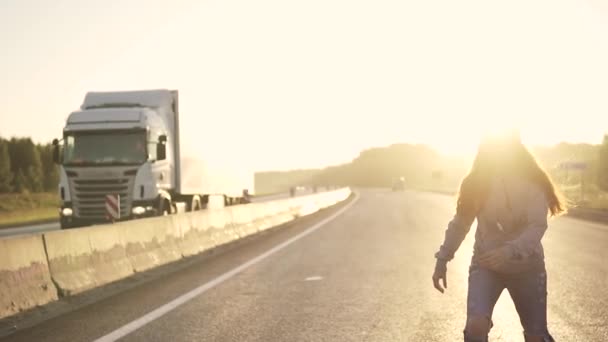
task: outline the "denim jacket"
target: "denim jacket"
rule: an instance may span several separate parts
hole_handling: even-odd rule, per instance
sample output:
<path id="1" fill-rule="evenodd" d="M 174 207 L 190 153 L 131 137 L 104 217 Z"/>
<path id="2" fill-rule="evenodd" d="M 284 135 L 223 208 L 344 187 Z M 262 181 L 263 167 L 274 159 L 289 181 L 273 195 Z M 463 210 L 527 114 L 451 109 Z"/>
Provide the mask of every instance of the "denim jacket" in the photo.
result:
<path id="1" fill-rule="evenodd" d="M 548 205 L 545 194 L 539 186 L 529 181 L 515 177 L 506 176 L 498 177 L 492 181 L 489 192 L 476 217 L 477 221 L 477 228 L 475 236 L 474 254 L 472 264 L 475 264 L 476 257 L 482 253 L 505 245 L 509 248 L 512 260 L 517 262 L 521 266 L 532 266 L 532 264 L 544 264 L 544 253 L 541 240 L 548 226 Z M 435 255 L 438 260 L 446 262 L 452 259 L 455 253 L 468 233 L 475 218 L 466 218 L 456 214 L 447 227 L 443 244 Z"/>

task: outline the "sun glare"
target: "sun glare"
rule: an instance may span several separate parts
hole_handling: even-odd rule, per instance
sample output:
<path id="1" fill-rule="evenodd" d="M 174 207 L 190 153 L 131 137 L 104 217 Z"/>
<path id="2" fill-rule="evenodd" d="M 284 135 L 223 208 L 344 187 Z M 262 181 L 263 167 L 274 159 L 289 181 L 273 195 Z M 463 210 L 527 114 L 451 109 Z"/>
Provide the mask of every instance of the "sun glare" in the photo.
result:
<path id="1" fill-rule="evenodd" d="M 486 115 L 469 116 L 467 122 L 463 124 L 453 125 L 445 125 L 443 129 L 436 129 L 434 132 L 434 139 L 431 145 L 444 154 L 452 156 L 465 157 L 472 157 L 476 152 L 479 144 L 483 138 L 497 138 L 506 136 L 517 132 L 525 143 L 526 141 L 525 136 L 529 129 L 528 125 L 524 125 L 521 117 L 503 115 L 498 113 L 494 115 L 484 114 Z"/>

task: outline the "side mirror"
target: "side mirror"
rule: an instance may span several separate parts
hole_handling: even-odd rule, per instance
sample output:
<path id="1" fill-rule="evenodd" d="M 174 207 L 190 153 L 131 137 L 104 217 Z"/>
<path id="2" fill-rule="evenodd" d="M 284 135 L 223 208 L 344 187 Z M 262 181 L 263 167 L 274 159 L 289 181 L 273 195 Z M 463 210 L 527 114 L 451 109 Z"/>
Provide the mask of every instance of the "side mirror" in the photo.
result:
<path id="1" fill-rule="evenodd" d="M 167 139 L 166 135 L 161 135 L 158 140 L 157 147 L 157 161 L 161 161 L 166 159 L 166 145 Z"/>
<path id="2" fill-rule="evenodd" d="M 57 139 L 53 139 L 52 143 L 53 147 L 53 160 L 55 164 L 60 164 L 60 157 L 59 144 L 59 140 Z"/>

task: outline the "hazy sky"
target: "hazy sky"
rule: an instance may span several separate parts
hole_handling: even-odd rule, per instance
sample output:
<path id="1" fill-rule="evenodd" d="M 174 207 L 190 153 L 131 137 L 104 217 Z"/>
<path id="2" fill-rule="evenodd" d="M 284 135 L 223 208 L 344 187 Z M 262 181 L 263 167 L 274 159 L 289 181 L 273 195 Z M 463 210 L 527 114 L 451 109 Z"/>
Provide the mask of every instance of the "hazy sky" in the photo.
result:
<path id="1" fill-rule="evenodd" d="M 76 0 L 1 0 L 0 5 L 0 103 L 0 136 L 31 136 L 42 143 L 59 136 L 66 116 L 80 105 L 86 91 L 155 88 L 180 89 L 182 124 L 193 141 L 207 137 L 232 136 L 217 145 L 252 161 L 257 169 L 315 167 L 350 160 L 363 148 L 400 142 L 425 142 L 446 153 L 462 153 L 473 149 L 482 130 L 493 128 L 501 122 L 521 125 L 528 143 L 551 144 L 563 140 L 599 143 L 608 127 L 608 2 L 601 0 L 565 0 L 457 1 L 255 0 L 188 1 L 118 0 L 90 1 Z"/>

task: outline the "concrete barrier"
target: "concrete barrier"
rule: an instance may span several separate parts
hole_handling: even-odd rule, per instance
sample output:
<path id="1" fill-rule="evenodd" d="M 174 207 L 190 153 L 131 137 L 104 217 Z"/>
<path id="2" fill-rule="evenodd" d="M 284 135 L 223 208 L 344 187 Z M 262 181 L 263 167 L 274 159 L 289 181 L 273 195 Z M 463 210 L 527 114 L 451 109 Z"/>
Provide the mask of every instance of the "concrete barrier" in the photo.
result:
<path id="1" fill-rule="evenodd" d="M 51 279 L 43 242 L 42 235 L 32 235 L 34 236 L 14 237 L 0 239 L 0 319 L 34 307 L 46 304 L 58 298 L 57 291 Z"/>
<path id="2" fill-rule="evenodd" d="M 209 216 L 207 211 L 198 211 L 175 216 L 176 219 L 181 231 L 180 238 L 177 242 L 179 250 L 181 251 L 183 257 L 187 257 L 195 255 L 215 247 L 215 244 L 211 236 L 212 230 L 210 229 Z"/>
<path id="3" fill-rule="evenodd" d="M 224 209 L 219 209 L 215 210 L 211 209 L 208 212 L 210 230 L 209 235 L 211 239 L 210 243 L 216 246 L 222 245 L 231 242 L 239 237 L 237 233 L 232 230 L 232 212 L 228 210 Z"/>
<path id="4" fill-rule="evenodd" d="M 182 253 L 178 247 L 178 242 L 181 238 L 181 231 L 179 225 L 179 218 L 172 216 L 161 217 L 123 222 L 116 225 L 119 230 L 122 237 L 126 252 L 126 255 L 130 262 L 134 272 L 142 272 L 177 260 L 182 258 Z"/>
<path id="5" fill-rule="evenodd" d="M 259 230 L 264 230 L 284 224 L 292 220 L 297 217 L 296 212 L 292 207 L 293 199 L 280 201 L 264 203 L 260 205 L 258 221 Z"/>
<path id="6" fill-rule="evenodd" d="M 247 205 L 215 209 L 173 216 L 174 226 L 179 228 L 181 233 L 177 243 L 179 249 L 184 257 L 194 255 L 213 248 L 251 235 L 256 233 L 291 221 L 295 218 L 311 214 L 345 200 L 351 193 L 350 188 L 337 191 L 269 202 L 254 203 Z"/>
<path id="7" fill-rule="evenodd" d="M 50 232 L 44 234 L 49 266 L 53 280 L 62 296 L 68 296 L 121 279 L 133 274 L 133 268 L 127 257 L 125 248 L 121 234 L 121 228 L 117 225 L 105 225 L 96 227 Z"/>
<path id="8" fill-rule="evenodd" d="M 261 204 L 260 212 L 260 216 L 258 219 L 258 229 L 261 231 L 281 225 L 293 220 L 297 217 L 297 213 L 292 206 L 293 200 L 287 200 L 284 204 L 276 203 L 265 203 Z"/>
<path id="9" fill-rule="evenodd" d="M 255 204 L 249 205 L 244 205 L 226 208 L 227 211 L 228 209 L 231 213 L 232 221 L 232 229 L 239 238 L 247 237 L 258 232 L 257 223 L 258 218 L 260 214 L 259 212 L 261 207 Z"/>
<path id="10" fill-rule="evenodd" d="M 218 208 L 172 216 L 144 219 L 78 229 L 57 231 L 32 236 L 0 239 L 0 318 L 55 300 L 60 296 L 68 296 L 125 278 L 137 272 L 145 271 L 186 257 L 191 256 L 290 221 L 299 216 L 307 215 L 346 199 L 351 194 L 349 189 L 327 193 L 226 208 Z"/>

